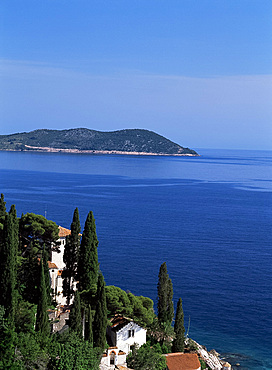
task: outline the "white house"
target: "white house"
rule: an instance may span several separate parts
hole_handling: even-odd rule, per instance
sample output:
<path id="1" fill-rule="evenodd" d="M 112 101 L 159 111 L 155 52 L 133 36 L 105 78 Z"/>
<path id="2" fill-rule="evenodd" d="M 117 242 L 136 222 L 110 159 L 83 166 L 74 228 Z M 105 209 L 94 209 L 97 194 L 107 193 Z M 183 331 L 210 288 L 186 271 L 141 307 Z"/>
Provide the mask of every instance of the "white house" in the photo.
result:
<path id="1" fill-rule="evenodd" d="M 65 266 L 63 259 L 64 252 L 66 241 L 66 236 L 71 235 L 71 230 L 67 229 L 63 227 L 59 226 L 59 238 L 58 242 L 60 243 L 59 248 L 60 252 L 52 251 L 51 254 L 51 261 L 48 261 L 49 271 L 51 284 L 51 288 L 53 291 L 53 296 L 56 301 L 59 305 L 66 305 L 66 297 L 63 296 L 63 283 L 62 272 Z M 75 288 L 76 282 L 73 282 L 74 290 Z M 71 304 L 73 302 L 73 298 L 70 301 Z"/>
<path id="2" fill-rule="evenodd" d="M 60 252 L 58 252 L 52 251 L 51 258 L 51 262 L 56 264 L 57 267 L 58 265 L 59 270 L 63 270 L 63 269 L 65 266 L 65 264 L 63 260 L 64 251 L 66 242 L 66 237 L 71 234 L 71 230 L 67 229 L 63 227 L 60 226 L 58 227 L 59 231 L 59 237 L 58 242 L 60 243 L 59 248 Z"/>
<path id="3" fill-rule="evenodd" d="M 127 354 L 131 351 L 132 346 L 136 345 L 139 347 L 146 343 L 146 329 L 142 328 L 132 320 L 117 314 L 111 320 L 112 325 L 107 328 L 107 336 L 108 342 L 110 346 L 104 354 L 101 361 L 101 369 L 104 365 L 108 366 L 119 365 L 124 365 L 126 362 L 126 358 Z"/>

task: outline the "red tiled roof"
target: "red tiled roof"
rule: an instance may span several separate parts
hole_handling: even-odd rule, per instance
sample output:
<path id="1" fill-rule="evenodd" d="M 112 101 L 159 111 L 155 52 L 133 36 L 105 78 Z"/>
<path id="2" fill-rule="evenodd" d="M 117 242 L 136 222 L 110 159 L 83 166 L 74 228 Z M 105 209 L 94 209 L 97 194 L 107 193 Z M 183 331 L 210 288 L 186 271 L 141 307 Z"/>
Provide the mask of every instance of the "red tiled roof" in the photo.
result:
<path id="1" fill-rule="evenodd" d="M 57 265 L 56 264 L 51 262 L 52 261 L 48 261 L 48 268 L 51 269 L 58 269 Z"/>
<path id="2" fill-rule="evenodd" d="M 66 237 L 66 236 L 71 234 L 71 230 L 65 228 L 61 226 L 58 227 L 59 231 L 59 237 Z"/>
<path id="3" fill-rule="evenodd" d="M 193 354 L 187 353 L 186 354 L 182 353 L 172 353 L 164 355 L 166 356 L 166 358 L 167 366 L 168 370 L 196 370 L 201 369 L 201 367 L 197 354 Z"/>
<path id="4" fill-rule="evenodd" d="M 116 314 L 111 320 L 111 330 L 116 331 L 118 331 L 132 321 L 133 320 L 129 320 L 131 319 L 126 318 L 119 314 Z"/>

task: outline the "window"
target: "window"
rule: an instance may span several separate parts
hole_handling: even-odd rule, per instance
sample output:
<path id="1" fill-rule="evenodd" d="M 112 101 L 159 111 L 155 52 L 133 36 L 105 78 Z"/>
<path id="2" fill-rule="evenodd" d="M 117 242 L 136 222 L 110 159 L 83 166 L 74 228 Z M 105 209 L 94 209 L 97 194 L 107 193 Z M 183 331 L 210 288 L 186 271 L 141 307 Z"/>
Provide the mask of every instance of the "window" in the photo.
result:
<path id="1" fill-rule="evenodd" d="M 110 354 L 110 365 L 114 365 L 115 363 L 115 353 L 113 350 Z"/>
<path id="2" fill-rule="evenodd" d="M 128 330 L 128 335 L 129 339 L 130 337 L 134 337 L 134 330 Z"/>

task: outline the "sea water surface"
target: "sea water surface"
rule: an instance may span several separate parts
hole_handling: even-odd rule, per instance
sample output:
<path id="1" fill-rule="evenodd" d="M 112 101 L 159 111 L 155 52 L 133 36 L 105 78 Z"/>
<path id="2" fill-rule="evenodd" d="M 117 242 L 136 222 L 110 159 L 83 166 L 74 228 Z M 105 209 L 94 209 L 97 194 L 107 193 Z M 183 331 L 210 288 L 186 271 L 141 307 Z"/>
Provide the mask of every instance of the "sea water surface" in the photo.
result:
<path id="1" fill-rule="evenodd" d="M 178 157 L 62 154 L 14 152 L 0 152 L 0 192 L 4 193 L 7 206 L 16 205 L 18 215 L 28 212 L 39 213 L 69 229 L 75 207 L 79 208 L 82 226 L 89 211 L 94 211 L 99 242 L 99 254 L 100 266 L 108 285 L 116 285 L 137 295 L 149 296 L 156 303 L 157 282 L 160 265 L 166 260 L 169 274 L 173 282 L 175 307 L 179 296 L 183 301 L 186 330 L 190 316 L 189 336 L 210 349 L 214 348 L 229 359 L 232 364 L 241 363 L 239 369 L 261 370 L 272 369 L 272 237 L 271 229 L 272 179 L 272 152 L 265 151 L 198 150 L 202 157 Z"/>

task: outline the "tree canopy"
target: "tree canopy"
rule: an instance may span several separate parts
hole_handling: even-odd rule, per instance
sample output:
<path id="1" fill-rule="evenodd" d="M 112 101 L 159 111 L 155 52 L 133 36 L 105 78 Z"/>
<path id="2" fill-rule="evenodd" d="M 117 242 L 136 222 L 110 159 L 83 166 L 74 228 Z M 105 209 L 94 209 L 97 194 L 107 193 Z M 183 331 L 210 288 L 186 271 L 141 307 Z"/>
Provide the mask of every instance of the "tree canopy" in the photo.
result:
<path id="1" fill-rule="evenodd" d="M 111 317 L 117 313 L 122 314 L 132 319 L 140 325 L 147 327 L 151 325 L 155 317 L 153 306 L 153 302 L 150 298 L 141 296 L 136 296 L 131 293 L 127 293 L 120 288 L 115 286 L 106 286 L 106 298 L 107 302 L 108 316 Z"/>
<path id="2" fill-rule="evenodd" d="M 22 241 L 22 245 L 28 247 L 23 249 L 24 256 L 26 252 L 31 247 L 35 247 L 41 250 L 45 247 L 49 251 L 52 247 L 56 249 L 57 247 L 57 242 L 59 238 L 59 230 L 57 225 L 55 222 L 48 220 L 43 216 L 32 213 L 27 213 L 21 217 L 20 222 L 20 234 Z"/>
<path id="3" fill-rule="evenodd" d="M 166 370 L 166 358 L 162 356 L 162 351 L 160 345 L 158 344 L 152 346 L 148 341 L 147 343 L 141 346 L 140 348 L 134 347 L 130 353 L 127 357 L 127 365 L 135 370 Z"/>

